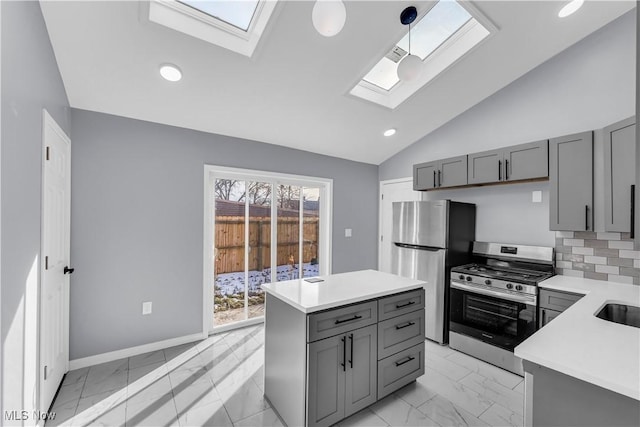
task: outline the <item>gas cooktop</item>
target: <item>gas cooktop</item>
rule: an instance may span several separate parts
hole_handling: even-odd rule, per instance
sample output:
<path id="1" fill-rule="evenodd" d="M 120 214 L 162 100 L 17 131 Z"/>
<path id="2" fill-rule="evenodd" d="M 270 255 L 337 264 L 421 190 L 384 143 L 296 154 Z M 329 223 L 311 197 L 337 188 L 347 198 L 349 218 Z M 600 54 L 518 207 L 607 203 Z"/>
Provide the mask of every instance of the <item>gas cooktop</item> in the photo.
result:
<path id="1" fill-rule="evenodd" d="M 554 273 L 519 268 L 505 267 L 497 267 L 484 264 L 474 263 L 451 268 L 452 273 L 456 273 L 476 276 L 488 278 L 492 278 L 534 285 L 552 276 Z"/>

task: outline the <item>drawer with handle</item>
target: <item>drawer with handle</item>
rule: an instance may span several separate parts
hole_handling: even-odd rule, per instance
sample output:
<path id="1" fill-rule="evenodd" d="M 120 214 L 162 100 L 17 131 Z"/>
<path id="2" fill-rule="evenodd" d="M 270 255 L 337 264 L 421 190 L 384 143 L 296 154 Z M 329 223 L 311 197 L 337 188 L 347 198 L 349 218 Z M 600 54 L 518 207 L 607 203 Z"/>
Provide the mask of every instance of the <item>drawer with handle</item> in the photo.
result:
<path id="1" fill-rule="evenodd" d="M 349 306 L 311 314 L 307 316 L 308 342 L 312 342 L 377 323 L 377 301 L 370 301 Z"/>
<path id="2" fill-rule="evenodd" d="M 409 347 L 414 346 L 425 340 L 425 327 L 424 310 L 419 310 L 383 321 L 378 324 L 378 359 L 383 359 Z"/>
<path id="3" fill-rule="evenodd" d="M 558 311 L 563 311 L 572 305 L 585 295 L 577 294 L 559 291 L 555 291 L 544 289 L 539 289 L 539 307 L 552 309 Z"/>
<path id="4" fill-rule="evenodd" d="M 424 360 L 424 353 L 425 345 L 423 341 L 422 343 L 393 355 L 378 362 L 378 400 L 408 384 L 425 373 Z"/>
<path id="5" fill-rule="evenodd" d="M 423 288 L 416 290 L 407 292 L 380 299 L 378 302 L 378 306 L 379 320 L 381 321 L 424 308 L 425 304 L 425 293 Z"/>

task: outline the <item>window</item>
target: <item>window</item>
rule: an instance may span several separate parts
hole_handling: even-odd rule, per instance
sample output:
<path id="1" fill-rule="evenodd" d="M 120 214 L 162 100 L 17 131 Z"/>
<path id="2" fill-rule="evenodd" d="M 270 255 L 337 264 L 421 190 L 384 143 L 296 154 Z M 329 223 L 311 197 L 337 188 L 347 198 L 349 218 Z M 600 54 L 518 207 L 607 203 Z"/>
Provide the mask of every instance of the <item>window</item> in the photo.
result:
<path id="1" fill-rule="evenodd" d="M 391 108 L 395 108 L 476 46 L 496 29 L 467 2 L 462 5 L 456 1 L 444 0 L 438 2 L 411 27 L 411 53 L 419 57 L 423 62 L 423 72 L 419 78 L 410 82 L 400 82 L 397 76 L 397 64 L 409 53 L 409 39 L 408 32 L 362 79 L 351 91 L 351 94 Z"/>
<path id="2" fill-rule="evenodd" d="M 210 303 L 206 306 L 207 316 L 213 328 L 245 323 L 264 315 L 264 294 L 259 285 L 266 283 L 330 274 L 331 270 L 330 248 L 331 230 L 330 214 L 332 180 L 210 166 L 205 166 L 205 297 Z"/>
<path id="3" fill-rule="evenodd" d="M 149 0 L 149 20 L 172 29 L 233 51 L 249 57 L 253 55 L 255 49 L 277 4 L 276 0 L 207 1 L 203 0 Z"/>

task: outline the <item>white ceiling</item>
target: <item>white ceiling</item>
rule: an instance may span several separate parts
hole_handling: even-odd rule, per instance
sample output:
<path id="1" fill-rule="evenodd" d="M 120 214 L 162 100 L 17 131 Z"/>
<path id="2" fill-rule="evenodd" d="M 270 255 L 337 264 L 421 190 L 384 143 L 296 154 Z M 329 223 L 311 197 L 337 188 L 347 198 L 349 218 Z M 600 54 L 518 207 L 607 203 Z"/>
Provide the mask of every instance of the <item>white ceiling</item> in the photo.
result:
<path id="1" fill-rule="evenodd" d="M 425 3 L 417 1 L 346 1 L 347 21 L 343 31 L 333 38 L 325 38 L 316 32 L 311 23 L 312 1 L 280 1 L 252 59 L 144 20 L 139 2 L 45 1 L 41 5 L 70 103 L 73 107 L 259 141 L 375 164 L 380 163 L 505 86 L 535 67 L 634 7 L 634 1 L 589 1 L 575 14 L 562 20 L 556 14 L 566 1 L 481 1 L 473 3 L 500 29 L 496 34 L 394 110 L 388 109 L 351 96 L 347 93 L 407 30 L 399 23 L 399 14 L 408 4 L 424 8 Z M 158 75 L 158 65 L 167 62 L 178 64 L 185 75 L 179 83 L 168 83 Z M 381 132 L 392 127 L 399 129 L 394 137 L 384 137 Z"/>

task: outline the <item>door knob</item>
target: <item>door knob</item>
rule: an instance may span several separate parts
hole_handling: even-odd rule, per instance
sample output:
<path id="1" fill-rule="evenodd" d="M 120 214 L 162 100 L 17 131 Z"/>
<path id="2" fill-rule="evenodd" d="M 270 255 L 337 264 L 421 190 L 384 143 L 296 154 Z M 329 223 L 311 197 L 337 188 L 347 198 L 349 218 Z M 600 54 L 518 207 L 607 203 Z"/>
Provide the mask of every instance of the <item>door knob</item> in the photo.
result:
<path id="1" fill-rule="evenodd" d="M 64 274 L 71 274 L 73 273 L 75 269 L 74 268 L 70 268 L 67 266 L 65 266 L 63 270 Z"/>

